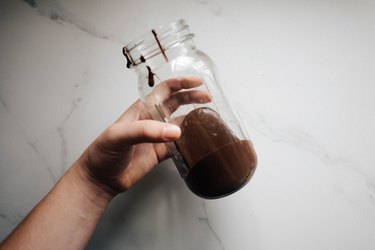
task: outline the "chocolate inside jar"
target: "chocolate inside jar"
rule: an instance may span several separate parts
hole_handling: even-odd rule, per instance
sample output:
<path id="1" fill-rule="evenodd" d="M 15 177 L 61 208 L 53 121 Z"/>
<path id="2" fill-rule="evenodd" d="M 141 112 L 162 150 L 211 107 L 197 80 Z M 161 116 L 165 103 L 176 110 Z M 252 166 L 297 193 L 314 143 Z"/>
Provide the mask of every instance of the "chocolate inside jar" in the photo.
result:
<path id="1" fill-rule="evenodd" d="M 257 160 L 255 152 L 250 141 L 238 139 L 230 129 L 215 111 L 209 108 L 199 108 L 190 112 L 184 119 L 181 125 L 181 135 L 180 139 L 176 141 L 178 147 L 189 169 L 185 181 L 192 192 L 201 197 L 210 199 L 223 197 L 236 191 L 246 184 L 250 179 L 256 168 Z"/>

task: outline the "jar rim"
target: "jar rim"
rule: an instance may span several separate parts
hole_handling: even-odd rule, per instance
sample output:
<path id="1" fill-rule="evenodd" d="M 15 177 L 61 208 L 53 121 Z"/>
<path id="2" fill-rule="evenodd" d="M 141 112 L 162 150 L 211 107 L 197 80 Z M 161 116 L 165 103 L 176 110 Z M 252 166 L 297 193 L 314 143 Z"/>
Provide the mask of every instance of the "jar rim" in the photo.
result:
<path id="1" fill-rule="evenodd" d="M 123 49 L 123 53 L 127 60 L 127 67 L 136 66 L 141 63 L 142 63 L 148 58 L 150 58 L 161 53 L 165 56 L 164 51 L 176 45 L 192 38 L 195 35 L 189 32 L 189 27 L 184 19 L 178 19 L 167 24 L 159 26 L 144 34 L 139 36 L 131 42 L 128 43 Z M 136 53 L 135 50 L 145 52 L 143 53 Z"/>
<path id="2" fill-rule="evenodd" d="M 185 28 L 183 27 L 189 27 L 186 23 L 185 19 L 178 19 L 163 25 L 160 25 L 150 30 L 152 31 L 152 30 L 156 32 L 161 39 L 163 35 L 164 36 L 168 34 L 165 34 L 172 29 L 175 29 L 179 27 Z M 130 42 L 125 46 L 129 51 L 133 49 L 136 46 L 138 46 L 148 41 L 149 40 L 153 40 L 154 38 L 151 32 L 149 31 L 138 36 Z"/>

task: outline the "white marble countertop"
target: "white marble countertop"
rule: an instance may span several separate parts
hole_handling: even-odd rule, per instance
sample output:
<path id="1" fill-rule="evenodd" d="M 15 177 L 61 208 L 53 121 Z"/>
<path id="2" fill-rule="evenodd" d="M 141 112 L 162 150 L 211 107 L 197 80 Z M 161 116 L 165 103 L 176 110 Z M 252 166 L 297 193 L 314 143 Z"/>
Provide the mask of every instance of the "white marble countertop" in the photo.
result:
<path id="1" fill-rule="evenodd" d="M 138 96 L 136 74 L 125 67 L 122 47 L 136 36 L 158 25 L 184 17 L 196 35 L 195 43 L 214 60 L 219 70 L 223 87 L 239 113 L 252 139 L 259 157 L 258 169 L 250 183 L 238 192 L 226 198 L 211 201 L 198 198 L 189 191 L 170 161 L 165 162 L 130 191 L 119 196 L 114 200 L 98 226 L 88 249 L 222 249 L 231 250 L 254 249 L 375 249 L 375 167 L 373 162 L 375 145 L 375 2 L 362 0 L 272 1 L 179 0 L 149 1 L 97 1 L 1 0 L 0 8 L 0 241 L 4 238 L 48 191 L 62 174 L 96 136 L 122 113 Z"/>

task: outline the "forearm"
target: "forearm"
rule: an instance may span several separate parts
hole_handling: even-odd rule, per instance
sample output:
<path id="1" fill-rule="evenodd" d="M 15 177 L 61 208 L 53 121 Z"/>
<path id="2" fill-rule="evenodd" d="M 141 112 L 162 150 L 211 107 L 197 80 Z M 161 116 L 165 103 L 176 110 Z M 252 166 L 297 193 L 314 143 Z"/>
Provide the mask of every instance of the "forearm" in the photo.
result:
<path id="1" fill-rule="evenodd" d="M 113 196 L 106 193 L 85 180 L 81 175 L 79 163 L 75 163 L 61 179 L 46 197 L 38 204 L 18 227 L 0 246 L 1 249 L 83 249 L 89 240 L 101 216 L 105 210 Z"/>
<path id="2" fill-rule="evenodd" d="M 168 157 L 168 153 L 163 143 L 178 139 L 181 134 L 180 128 L 176 125 L 150 120 L 149 114 L 139 99 L 113 124 L 100 135 L 95 140 L 60 180 L 47 196 L 36 206 L 24 220 L 4 242 L 0 244 L 0 249 L 84 249 L 94 231 L 99 220 L 109 203 L 117 193 L 126 191 L 153 169 L 158 163 Z M 184 88 L 192 88 L 202 82 L 198 79 L 182 79 L 168 82 L 167 90 L 176 92 Z"/>

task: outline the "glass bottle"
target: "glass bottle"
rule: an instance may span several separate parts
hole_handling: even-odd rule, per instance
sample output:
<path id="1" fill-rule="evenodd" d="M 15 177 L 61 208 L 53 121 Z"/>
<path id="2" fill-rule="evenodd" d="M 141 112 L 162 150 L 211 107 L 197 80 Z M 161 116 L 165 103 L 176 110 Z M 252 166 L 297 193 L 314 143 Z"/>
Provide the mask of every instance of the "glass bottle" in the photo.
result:
<path id="1" fill-rule="evenodd" d="M 183 19 L 154 29 L 135 40 L 123 48 L 123 53 L 127 60 L 127 67 L 135 70 L 138 76 L 139 85 L 138 86 L 140 98 L 143 102 L 152 119 L 177 124 L 181 129 L 181 137 L 176 141 L 165 144 L 180 174 L 191 191 L 202 198 L 212 199 L 226 196 L 240 189 L 250 180 L 256 168 L 257 158 L 251 142 L 235 112 L 230 107 L 221 89 L 215 74 L 214 65 L 210 58 L 204 53 L 196 48 L 193 40 L 194 34 L 190 32 L 189 27 Z"/>

